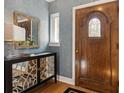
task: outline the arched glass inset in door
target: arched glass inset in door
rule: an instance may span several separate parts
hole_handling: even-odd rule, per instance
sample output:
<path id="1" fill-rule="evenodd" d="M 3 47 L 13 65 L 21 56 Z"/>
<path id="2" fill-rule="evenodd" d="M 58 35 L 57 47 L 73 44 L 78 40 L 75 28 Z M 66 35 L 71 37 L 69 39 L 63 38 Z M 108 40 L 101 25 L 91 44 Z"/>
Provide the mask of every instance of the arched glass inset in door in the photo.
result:
<path id="1" fill-rule="evenodd" d="M 90 20 L 88 26 L 88 36 L 91 37 L 101 37 L 101 22 L 99 18 L 95 17 L 91 19 Z"/>

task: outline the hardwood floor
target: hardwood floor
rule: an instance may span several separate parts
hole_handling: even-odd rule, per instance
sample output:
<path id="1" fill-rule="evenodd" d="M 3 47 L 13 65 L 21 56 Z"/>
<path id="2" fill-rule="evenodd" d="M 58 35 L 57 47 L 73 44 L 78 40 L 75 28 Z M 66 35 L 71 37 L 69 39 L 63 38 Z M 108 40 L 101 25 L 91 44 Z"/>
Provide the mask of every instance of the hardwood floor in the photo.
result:
<path id="1" fill-rule="evenodd" d="M 87 93 L 98 93 L 84 88 L 78 87 L 80 86 L 75 86 L 71 85 L 61 82 L 57 81 L 59 82 L 55 83 L 52 81 L 50 81 L 41 86 L 39 86 L 35 88 L 30 91 L 26 92 L 29 93 L 64 93 L 65 90 L 69 87 L 77 89 L 83 91 Z"/>

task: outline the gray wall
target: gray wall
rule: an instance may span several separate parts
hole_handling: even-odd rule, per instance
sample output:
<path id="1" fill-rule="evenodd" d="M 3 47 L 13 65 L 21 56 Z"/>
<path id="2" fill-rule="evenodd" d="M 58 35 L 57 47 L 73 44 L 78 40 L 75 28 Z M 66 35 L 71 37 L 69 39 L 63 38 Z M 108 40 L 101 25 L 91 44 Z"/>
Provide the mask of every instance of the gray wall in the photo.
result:
<path id="1" fill-rule="evenodd" d="M 51 2 L 49 5 L 49 12 L 50 14 L 58 12 L 60 13 L 60 40 L 61 46 L 59 47 L 49 47 L 49 50 L 56 51 L 58 54 L 59 59 L 58 62 L 58 66 L 59 70 L 58 73 L 63 76 L 71 78 L 72 76 L 72 7 L 79 5 L 85 4 L 89 2 L 96 1 L 94 0 L 56 0 L 55 2 Z"/>
<path id="2" fill-rule="evenodd" d="M 48 15 L 49 17 L 48 7 L 48 3 L 44 0 L 4 0 L 4 5 L 5 3 L 4 10 L 4 19 L 5 23 L 13 23 L 13 11 L 18 11 L 24 13 L 28 15 L 30 15 L 34 17 L 38 17 L 36 18 L 40 19 L 39 37 L 39 42 L 40 48 L 36 49 L 27 49 L 19 50 L 19 53 L 27 53 L 40 52 L 45 51 L 48 44 L 49 38 L 49 30 L 48 32 L 49 28 L 48 30 L 49 26 L 48 28 L 49 23 L 48 22 L 49 20 Z M 11 51 L 12 47 L 12 46 L 5 43 L 4 53 L 6 57 L 8 54 L 8 47 Z"/>
<path id="3" fill-rule="evenodd" d="M 38 49 L 31 49 L 19 50 L 20 53 L 28 53 L 44 51 L 47 49 L 47 50 L 56 51 L 58 54 L 58 74 L 63 76 L 71 78 L 72 76 L 72 7 L 79 5 L 85 4 L 89 2 L 96 1 L 94 0 L 57 0 L 54 2 L 49 3 L 49 6 L 48 3 L 44 1 L 46 0 L 5 0 L 5 22 L 8 23 L 12 23 L 13 21 L 13 16 L 12 18 L 13 11 L 15 11 L 16 10 L 32 16 L 36 17 L 40 19 L 40 27 L 39 36 L 40 48 Z M 49 25 L 48 27 L 49 23 L 48 20 L 49 20 L 48 16 L 50 15 L 48 14 L 55 13 L 58 12 L 60 13 L 60 41 L 61 43 L 60 47 L 47 47 L 48 43 L 49 35 L 49 30 L 48 32 Z M 10 48 L 11 50 L 11 46 L 5 44 L 5 55 L 7 55 L 8 54 L 7 49 Z M 49 7 L 49 13 L 48 11 L 48 5 Z"/>

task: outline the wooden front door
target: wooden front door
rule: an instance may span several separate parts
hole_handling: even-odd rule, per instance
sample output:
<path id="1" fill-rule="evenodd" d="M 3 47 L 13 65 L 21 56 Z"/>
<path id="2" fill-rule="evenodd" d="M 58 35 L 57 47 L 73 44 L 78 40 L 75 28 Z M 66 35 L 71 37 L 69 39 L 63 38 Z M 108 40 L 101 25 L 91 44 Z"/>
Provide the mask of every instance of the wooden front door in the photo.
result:
<path id="1" fill-rule="evenodd" d="M 76 66 L 76 85 L 77 85 L 88 88 L 103 92 L 104 93 L 118 93 L 118 4 L 115 0 L 114 2 L 107 3 L 94 6 L 86 8 L 78 9 L 76 11 L 76 24 L 75 22 L 76 28 L 76 39 L 75 43 L 76 51 L 75 49 L 76 54 L 75 58 L 76 58 L 75 62 Z"/>

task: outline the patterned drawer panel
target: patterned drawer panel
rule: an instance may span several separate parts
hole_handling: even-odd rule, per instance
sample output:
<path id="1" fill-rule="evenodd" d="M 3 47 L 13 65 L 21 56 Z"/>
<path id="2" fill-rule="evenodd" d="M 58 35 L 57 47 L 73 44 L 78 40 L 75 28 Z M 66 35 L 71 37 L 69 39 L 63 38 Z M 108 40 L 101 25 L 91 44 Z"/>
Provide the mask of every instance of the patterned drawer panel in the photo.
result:
<path id="1" fill-rule="evenodd" d="M 50 56 L 52 57 L 48 57 L 42 58 L 40 60 L 40 80 L 43 80 L 53 75 L 54 75 L 54 56 Z"/>
<path id="2" fill-rule="evenodd" d="M 37 60 L 32 60 L 30 61 L 29 61 L 18 63 L 12 65 L 12 78 L 13 82 L 12 80 L 13 93 L 20 93 L 25 90 L 31 87 L 32 86 L 36 85 L 37 83 Z"/>

